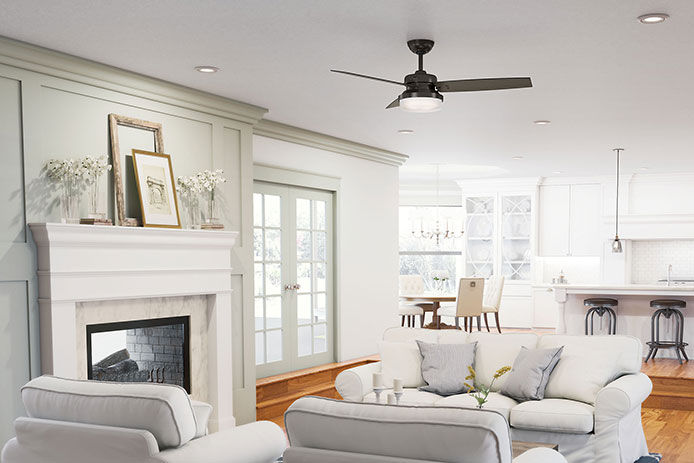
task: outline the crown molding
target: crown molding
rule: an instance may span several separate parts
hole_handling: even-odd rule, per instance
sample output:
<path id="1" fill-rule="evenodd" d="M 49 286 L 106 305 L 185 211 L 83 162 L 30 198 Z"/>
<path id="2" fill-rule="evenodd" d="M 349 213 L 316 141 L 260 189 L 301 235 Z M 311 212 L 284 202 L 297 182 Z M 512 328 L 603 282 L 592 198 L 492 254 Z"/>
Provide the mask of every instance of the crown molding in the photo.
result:
<path id="1" fill-rule="evenodd" d="M 100 63 L 0 36 L 0 64 L 11 66 L 106 89 L 159 102 L 252 124 L 257 123 L 266 113 L 267 109 L 143 75 Z"/>
<path id="2" fill-rule="evenodd" d="M 402 166 L 407 160 L 409 156 L 395 152 L 381 149 L 339 138 L 264 119 L 254 126 L 253 131 L 257 135 L 289 142 L 359 158 L 394 166 Z"/>

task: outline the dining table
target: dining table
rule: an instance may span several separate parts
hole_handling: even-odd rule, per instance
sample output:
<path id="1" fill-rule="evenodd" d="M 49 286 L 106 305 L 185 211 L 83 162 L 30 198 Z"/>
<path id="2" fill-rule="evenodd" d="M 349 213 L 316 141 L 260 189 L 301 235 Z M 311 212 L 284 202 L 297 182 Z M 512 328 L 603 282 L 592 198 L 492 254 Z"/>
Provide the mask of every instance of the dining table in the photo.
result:
<path id="1" fill-rule="evenodd" d="M 442 302 L 455 302 L 457 297 L 455 294 L 439 294 L 431 292 L 424 292 L 426 293 L 400 295 L 400 299 L 419 306 L 426 312 L 428 311 L 433 312 L 432 322 L 423 326 L 424 328 L 431 329 L 461 329 L 453 325 L 449 325 L 441 322 L 438 312 Z"/>

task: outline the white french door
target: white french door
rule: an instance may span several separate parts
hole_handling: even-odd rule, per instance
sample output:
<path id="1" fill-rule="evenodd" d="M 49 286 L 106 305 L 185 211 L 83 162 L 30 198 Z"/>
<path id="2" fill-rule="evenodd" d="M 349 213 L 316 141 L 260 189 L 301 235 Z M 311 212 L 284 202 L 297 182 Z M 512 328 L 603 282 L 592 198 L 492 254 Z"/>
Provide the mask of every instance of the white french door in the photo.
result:
<path id="1" fill-rule="evenodd" d="M 334 361 L 333 344 L 333 194 L 328 192 L 259 182 L 254 182 L 254 257 L 256 374 L 259 378 L 309 367 Z"/>

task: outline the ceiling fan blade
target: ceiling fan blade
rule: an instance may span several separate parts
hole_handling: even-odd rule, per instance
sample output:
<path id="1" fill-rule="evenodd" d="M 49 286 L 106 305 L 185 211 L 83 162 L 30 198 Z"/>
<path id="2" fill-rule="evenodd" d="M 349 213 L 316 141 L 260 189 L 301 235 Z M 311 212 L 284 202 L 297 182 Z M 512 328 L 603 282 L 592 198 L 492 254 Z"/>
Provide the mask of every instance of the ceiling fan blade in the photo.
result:
<path id="1" fill-rule="evenodd" d="M 468 79 L 447 81 L 437 82 L 436 87 L 439 92 L 458 92 L 481 91 L 525 88 L 532 87 L 532 80 L 528 77 L 514 77 L 510 78 L 496 78 L 474 79 Z"/>
<path id="2" fill-rule="evenodd" d="M 376 77 L 360 74 L 346 71 L 336 70 L 331 70 L 331 72 L 339 73 L 357 77 L 365 78 L 378 81 L 395 84 L 398 85 L 406 85 L 402 82 L 399 82 L 391 80 Z"/>
<path id="3" fill-rule="evenodd" d="M 398 97 L 385 108 L 388 109 L 399 107 L 399 104 L 400 98 Z"/>

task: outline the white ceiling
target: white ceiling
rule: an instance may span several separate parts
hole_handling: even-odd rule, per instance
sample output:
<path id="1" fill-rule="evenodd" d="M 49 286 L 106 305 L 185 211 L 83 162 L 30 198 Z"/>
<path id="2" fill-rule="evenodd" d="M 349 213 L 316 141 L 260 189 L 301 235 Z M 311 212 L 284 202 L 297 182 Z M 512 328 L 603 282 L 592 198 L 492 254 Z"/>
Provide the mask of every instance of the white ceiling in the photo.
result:
<path id="1" fill-rule="evenodd" d="M 625 172 L 647 165 L 651 172 L 694 171 L 694 58 L 694 0 L 419 0 L 289 0 L 279 1 L 257 0 L 0 0 L 0 34 L 271 109 L 269 119 L 411 155 L 410 164 L 444 163 L 495 168 L 505 176 L 549 175 L 558 170 L 567 175 L 609 174 L 614 170 L 613 147 L 623 146 Z M 398 86 L 329 73 L 331 67 L 398 80 L 416 68 L 416 58 L 404 44 L 410 38 L 433 38 L 437 44 L 425 60 L 425 69 L 445 79 L 531 75 L 535 87 L 531 89 L 446 95 L 442 112 L 432 114 L 410 114 L 383 108 L 399 94 Z M 672 19 L 661 25 L 641 25 L 635 17 L 648 12 L 667 12 Z M 223 68 L 219 74 L 205 75 L 191 70 L 202 63 Z M 534 126 L 535 119 L 552 119 L 550 126 Z M 397 135 L 397 129 L 415 129 L 415 135 Z M 524 160 L 512 161 L 513 155 L 524 155 Z"/>

